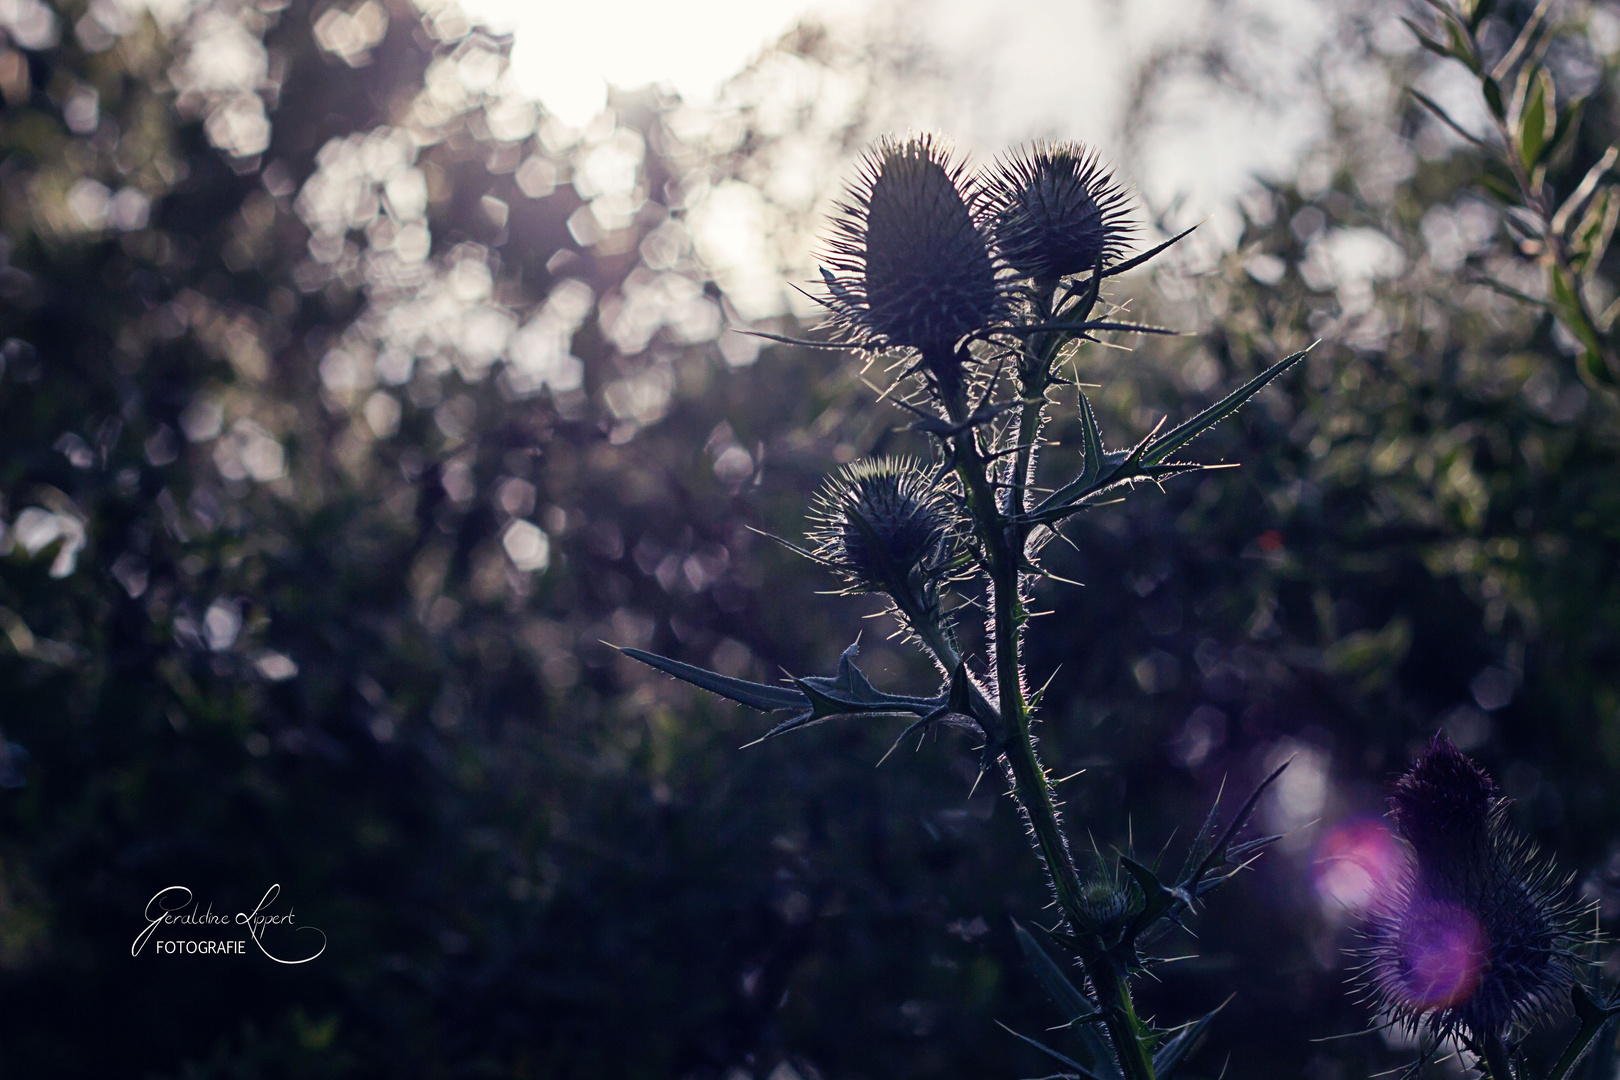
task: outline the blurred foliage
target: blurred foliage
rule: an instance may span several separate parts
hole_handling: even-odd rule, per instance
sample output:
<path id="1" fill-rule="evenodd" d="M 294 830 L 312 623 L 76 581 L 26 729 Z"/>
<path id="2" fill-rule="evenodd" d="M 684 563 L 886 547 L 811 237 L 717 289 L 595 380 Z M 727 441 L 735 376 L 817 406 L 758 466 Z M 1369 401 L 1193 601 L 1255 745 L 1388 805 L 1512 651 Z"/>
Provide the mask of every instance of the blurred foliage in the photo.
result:
<path id="1" fill-rule="evenodd" d="M 832 584 L 746 528 L 799 536 L 808 495 L 835 462 L 908 445 L 845 361 L 719 335 L 723 316 L 770 313 L 741 280 L 702 270 L 689 222 L 732 202 L 798 221 L 874 121 L 882 64 L 806 29 L 760 59 L 714 116 L 650 94 L 624 95 L 584 133 L 552 125 L 510 89 L 503 42 L 438 3 L 123 5 L 15 3 L 0 58 L 0 810 L 0 1059 L 5 1075 L 303 1076 L 1029 1076 L 1045 1067 L 993 1022 L 1052 1015 L 1008 921 L 1041 922 L 1039 881 L 1007 802 L 980 788 L 971 749 L 945 741 L 873 768 L 894 730 L 832 725 L 740 753 L 765 723 L 635 667 L 602 644 L 637 645 L 750 678 L 830 667 L 864 601 L 815 595 Z M 1620 511 L 1614 395 L 1580 381 L 1577 342 L 1538 307 L 1470 282 L 1483 273 L 1539 297 L 1547 276 L 1505 234 L 1471 148 L 1395 88 L 1430 77 L 1431 59 L 1352 22 L 1351 48 L 1382 74 L 1379 107 L 1341 109 L 1332 139 L 1292 178 L 1248 198 L 1241 237 L 1156 278 L 1151 318 L 1203 331 L 1087 370 L 1108 430 L 1146 431 L 1173 397 L 1214 393 L 1320 336 L 1307 369 L 1202 443 L 1200 456 L 1244 465 L 1078 521 L 1049 561 L 1087 588 L 1051 587 L 1029 662 L 1046 695 L 1044 741 L 1078 828 L 1150 851 L 1202 811 L 1226 774 L 1244 784 L 1291 752 L 1298 763 L 1263 814 L 1298 835 L 1211 906 L 1181 977 L 1146 993 L 1146 1011 L 1186 1016 L 1235 994 L 1190 1068 L 1235 1076 L 1359 1077 L 1403 1060 L 1378 1037 L 1312 1045 L 1368 1022 L 1343 993 L 1345 917 L 1313 892 L 1313 843 L 1326 824 L 1381 810 L 1384 782 L 1438 724 L 1503 779 L 1520 824 L 1603 891 L 1620 817 Z M 270 883 L 331 943 L 317 962 L 287 969 L 256 958 L 128 956 L 149 897 L 178 882 L 221 911 L 249 909 Z M 1572 8 L 1545 62 L 1559 92 L 1590 94 L 1579 127 L 1545 183 L 1568 192 L 1620 134 L 1613 12 Z M 874 622 L 864 639 L 867 670 L 889 690 L 921 685 Z M 1530 6 L 1505 2 L 1480 31 L 1504 49 Z M 1593 298 L 1615 294 L 1612 254 L 1592 272 Z M 827 170 L 794 173 L 810 144 Z"/>

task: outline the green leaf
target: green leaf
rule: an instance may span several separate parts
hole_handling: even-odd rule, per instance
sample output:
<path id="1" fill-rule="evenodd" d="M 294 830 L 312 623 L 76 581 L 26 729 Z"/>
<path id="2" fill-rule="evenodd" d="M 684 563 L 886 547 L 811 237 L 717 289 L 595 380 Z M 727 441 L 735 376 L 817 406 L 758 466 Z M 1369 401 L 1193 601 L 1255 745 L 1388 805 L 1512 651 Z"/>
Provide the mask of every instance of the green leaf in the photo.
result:
<path id="1" fill-rule="evenodd" d="M 1092 1021 L 1100 1015 L 1092 1002 L 1077 988 L 1062 969 L 1023 925 L 1013 919 L 1014 931 L 1020 946 L 1037 977 L 1074 1029 L 1081 1045 L 1080 1057 L 1086 1062 L 1082 1067 L 1110 1077 L 1121 1077 L 1120 1071 L 1105 1037 L 1098 1031 Z"/>
<path id="2" fill-rule="evenodd" d="M 1544 68 L 1538 68 L 1530 78 L 1529 87 L 1519 119 L 1517 137 L 1520 158 L 1527 172 L 1533 170 L 1540 160 L 1547 143 L 1547 138 L 1556 128 L 1555 91 L 1550 73 Z"/>
<path id="3" fill-rule="evenodd" d="M 1599 191 L 1588 207 L 1579 224 L 1570 236 L 1571 262 L 1576 272 L 1584 276 L 1596 270 L 1602 260 L 1614 233 L 1617 221 L 1620 217 L 1620 192 L 1611 186 Z"/>
<path id="4" fill-rule="evenodd" d="M 1601 354 L 1603 347 L 1598 330 L 1587 321 L 1576 292 L 1577 285 L 1564 270 L 1553 265 L 1549 271 L 1551 299 L 1554 310 L 1565 326 L 1590 353 Z"/>
<path id="5" fill-rule="evenodd" d="M 1444 59 L 1452 59 L 1451 49 L 1444 43 L 1432 37 L 1425 31 L 1412 19 L 1402 16 L 1401 20 L 1418 40 L 1422 47 Z"/>
<path id="6" fill-rule="evenodd" d="M 1522 195 L 1515 180 L 1501 176 L 1487 168 L 1478 175 L 1475 182 L 1507 206 L 1512 207 L 1522 204 Z"/>
<path id="7" fill-rule="evenodd" d="M 1211 406 L 1146 446 L 1141 458 L 1143 465 L 1157 465 L 1205 431 L 1230 415 L 1276 378 L 1307 356 L 1314 344 L 1276 363 Z"/>
<path id="8" fill-rule="evenodd" d="M 1544 156 L 1549 163 L 1556 163 L 1560 156 L 1576 142 L 1588 97 L 1574 97 L 1559 111 L 1557 124 Z"/>
<path id="9" fill-rule="evenodd" d="M 1182 1063 L 1198 1042 L 1216 1016 L 1224 1007 L 1224 1003 L 1206 1015 L 1182 1028 L 1171 1038 L 1160 1046 L 1153 1055 L 1153 1070 L 1156 1080 L 1167 1080 Z"/>
<path id="10" fill-rule="evenodd" d="M 1504 120 L 1507 112 L 1500 85 L 1495 79 L 1487 75 L 1482 78 L 1482 90 L 1488 106 L 1498 120 Z"/>
<path id="11" fill-rule="evenodd" d="M 1408 88 L 1408 92 L 1460 136 L 1470 143 L 1486 151 L 1490 151 L 1491 147 L 1481 139 L 1468 131 L 1458 122 L 1441 106 L 1431 98 L 1416 89 Z"/>
<path id="12" fill-rule="evenodd" d="M 1589 170 L 1553 216 L 1550 227 L 1555 234 L 1564 237 L 1569 224 L 1578 214 L 1582 213 L 1597 191 L 1600 183 L 1614 165 L 1620 153 L 1620 143 L 1610 147 Z"/>
<path id="13" fill-rule="evenodd" d="M 621 648 L 620 652 L 661 671 L 705 690 L 764 712 L 771 712 L 804 708 L 807 702 L 803 694 L 792 689 L 761 684 L 726 676 L 636 648 Z"/>
<path id="14" fill-rule="evenodd" d="M 1089 1069 L 1063 1054 L 1030 1037 L 1026 1036 L 998 1020 L 998 1025 L 1011 1034 L 1063 1064 L 1073 1069 L 1084 1080 L 1109 1080 L 1120 1075 L 1117 1070 L 1105 1075 Z"/>
<path id="15" fill-rule="evenodd" d="M 1131 938 L 1136 930 L 1145 928 L 1176 904 L 1179 898 L 1175 892 L 1163 884 L 1152 870 L 1128 857 L 1120 855 L 1120 864 L 1129 874 L 1143 894 L 1144 900 L 1143 909 L 1133 921 Z"/>
<path id="16" fill-rule="evenodd" d="M 1448 19 L 1446 26 L 1450 55 L 1468 67 L 1470 71 L 1477 75 L 1482 73 L 1482 66 L 1476 50 L 1465 28 L 1454 21 Z"/>

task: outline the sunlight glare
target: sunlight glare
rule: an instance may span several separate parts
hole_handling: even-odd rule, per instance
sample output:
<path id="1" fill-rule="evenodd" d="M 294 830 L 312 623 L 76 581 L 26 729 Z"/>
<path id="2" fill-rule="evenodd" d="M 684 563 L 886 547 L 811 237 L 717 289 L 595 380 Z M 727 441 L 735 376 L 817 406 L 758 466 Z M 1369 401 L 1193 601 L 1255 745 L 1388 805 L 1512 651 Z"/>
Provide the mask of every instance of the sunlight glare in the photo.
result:
<path id="1" fill-rule="evenodd" d="M 468 13 L 496 29 L 516 31 L 511 70 L 520 90 L 537 98 L 554 117 L 575 128 L 583 127 L 604 108 L 609 84 L 629 90 L 655 83 L 675 91 L 688 101 L 709 101 L 723 81 L 740 70 L 769 42 L 787 31 L 812 7 L 810 0 L 696 0 L 681 4 L 658 3 L 653 0 L 621 0 L 612 4 L 535 4 L 517 0 L 465 0 Z M 815 5 L 819 17 L 826 17 L 827 3 Z"/>

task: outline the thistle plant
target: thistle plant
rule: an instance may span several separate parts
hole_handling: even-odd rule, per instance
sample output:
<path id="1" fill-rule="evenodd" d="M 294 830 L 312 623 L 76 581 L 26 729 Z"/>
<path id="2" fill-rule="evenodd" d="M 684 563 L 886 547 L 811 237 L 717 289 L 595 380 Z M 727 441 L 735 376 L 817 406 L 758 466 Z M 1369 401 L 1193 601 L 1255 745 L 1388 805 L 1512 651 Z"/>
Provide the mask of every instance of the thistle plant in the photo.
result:
<path id="1" fill-rule="evenodd" d="M 1456 1041 L 1472 1053 L 1488 1080 L 1565 1080 L 1620 1008 L 1620 1003 L 1598 1004 L 1582 982 L 1582 946 L 1593 946 L 1592 909 L 1572 897 L 1570 883 L 1506 822 L 1507 805 L 1490 776 L 1458 750 L 1442 732 L 1396 784 L 1390 807 L 1396 835 L 1406 843 L 1410 857 L 1367 915 L 1358 979 L 1367 998 L 1390 1024 L 1418 1032 L 1429 1041 L 1412 1073 L 1420 1069 L 1444 1041 Z M 1572 1004 L 1581 1025 L 1557 1062 L 1543 1072 L 1528 1061 L 1519 1043 L 1524 1034 L 1556 1017 L 1566 1001 Z"/>
<path id="2" fill-rule="evenodd" d="M 1108 450 L 1085 390 L 1065 373 L 1086 345 L 1115 334 L 1146 335 L 1170 331 L 1126 320 L 1103 296 L 1109 280 L 1154 258 L 1187 235 L 1183 233 L 1132 257 L 1129 196 L 1091 150 L 1072 143 L 1041 145 L 1008 154 L 985 170 L 973 173 L 936 138 L 881 140 L 866 156 L 840 207 L 822 277 L 830 341 L 777 340 L 896 359 L 894 384 L 882 396 L 905 411 L 932 448 L 931 459 L 858 462 L 830 480 L 817 501 L 808 546 L 787 545 L 835 574 L 845 592 L 882 594 L 910 640 L 935 663 L 940 681 L 930 692 L 910 696 L 877 689 L 859 669 L 853 644 L 830 675 L 793 677 L 783 686 L 744 681 L 633 648 L 625 653 L 681 680 L 760 711 L 790 713 L 763 736 L 769 738 L 836 717 L 904 718 L 901 738 L 942 726 L 965 730 L 979 741 L 980 775 L 999 771 L 1018 806 L 1059 913 L 1045 947 L 1022 925 L 1017 938 L 1071 1030 L 1075 1045 L 1065 1052 L 1038 1044 L 1077 1076 L 1139 1080 L 1172 1075 L 1215 1015 L 1176 1028 L 1160 1029 L 1137 1016 L 1132 981 L 1145 970 L 1153 942 L 1190 916 L 1208 893 L 1242 868 L 1276 837 L 1238 839 L 1272 775 L 1224 823 L 1217 800 L 1178 873 L 1125 856 L 1082 869 L 1074 856 L 1033 731 L 1038 695 L 1030 693 L 1022 652 L 1030 590 L 1043 576 L 1040 552 L 1077 514 L 1150 484 L 1209 467 L 1174 456 L 1303 358 L 1305 351 L 1286 357 L 1167 432 L 1164 422 L 1130 446 Z M 1075 474 L 1050 476 L 1042 461 L 1046 423 L 1064 398 L 1073 402 L 1081 426 L 1081 466 Z M 952 592 L 984 597 L 988 620 L 985 655 L 965 655 L 943 597 Z"/>

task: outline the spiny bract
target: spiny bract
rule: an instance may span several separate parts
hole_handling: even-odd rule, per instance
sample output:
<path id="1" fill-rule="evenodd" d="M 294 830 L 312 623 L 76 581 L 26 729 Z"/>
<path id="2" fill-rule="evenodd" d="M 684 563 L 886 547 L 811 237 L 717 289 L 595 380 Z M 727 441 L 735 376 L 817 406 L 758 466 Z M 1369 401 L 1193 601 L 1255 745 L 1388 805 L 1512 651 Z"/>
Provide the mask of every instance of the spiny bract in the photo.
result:
<path id="1" fill-rule="evenodd" d="M 985 181 L 986 213 L 999 255 L 1021 276 L 1047 282 L 1111 264 L 1122 255 L 1132 233 L 1127 190 L 1113 179 L 1094 151 L 1078 143 L 1038 144 L 1027 150 L 1014 152 L 1000 159 Z"/>

